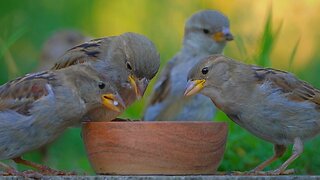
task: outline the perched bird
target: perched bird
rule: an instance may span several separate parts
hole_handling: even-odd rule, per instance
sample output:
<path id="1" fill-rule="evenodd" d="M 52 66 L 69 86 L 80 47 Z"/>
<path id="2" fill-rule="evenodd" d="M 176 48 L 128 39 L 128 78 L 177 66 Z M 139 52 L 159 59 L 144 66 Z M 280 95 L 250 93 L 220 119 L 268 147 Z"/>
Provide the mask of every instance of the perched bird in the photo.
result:
<path id="1" fill-rule="evenodd" d="M 182 49 L 168 63 L 163 70 L 161 75 L 154 87 L 154 89 L 144 114 L 144 120 L 148 121 L 171 120 L 205 120 L 209 121 L 213 119 L 215 113 L 215 109 L 212 105 L 210 99 L 202 95 L 198 95 L 191 97 L 184 97 L 183 94 L 187 81 L 186 81 L 188 72 L 201 58 L 213 54 L 222 53 L 223 50 L 227 42 L 233 40 L 233 36 L 230 32 L 229 27 L 229 21 L 227 17 L 218 11 L 209 10 L 205 10 L 193 14 L 187 21 L 185 25 L 185 31 Z"/>
<path id="2" fill-rule="evenodd" d="M 20 158 L 23 153 L 36 149 L 50 142 L 56 138 L 67 128 L 80 123 L 82 118 L 88 113 L 97 108 L 104 108 L 119 112 L 125 108 L 125 104 L 113 85 L 110 81 L 106 79 L 89 66 L 79 65 L 55 71 L 45 71 L 26 75 L 9 82 L 0 87 L 0 159 L 13 159 L 15 162 L 24 164 L 35 168 L 46 174 L 56 174 L 60 172 L 48 168 L 44 166 L 27 161 Z M 12 173 L 17 171 L 1 162 L 0 164 L 5 170 Z"/>
<path id="3" fill-rule="evenodd" d="M 45 42 L 44 42 L 39 61 L 39 66 L 37 67 L 37 71 L 43 71 L 48 70 L 57 62 L 59 57 L 63 55 L 66 51 L 75 46 L 90 40 L 92 38 L 90 38 L 86 36 L 82 33 L 76 30 L 70 29 L 65 29 L 54 32 Z M 46 162 L 48 157 L 47 154 L 47 146 L 44 146 L 39 149 L 42 156 L 42 162 Z"/>
<path id="4" fill-rule="evenodd" d="M 100 74 L 109 78 L 112 83 L 116 85 L 116 89 L 124 100 L 127 106 L 133 103 L 137 99 L 142 97 L 150 81 L 155 75 L 159 69 L 160 63 L 159 53 L 157 51 L 153 43 L 147 37 L 134 33 L 125 33 L 118 36 L 114 36 L 97 39 L 95 39 L 77 46 L 67 51 L 59 60 L 52 69 L 54 70 L 80 64 L 90 65 Z M 120 113 L 96 110 L 96 111 L 90 114 L 89 120 L 99 121 L 114 120 Z"/>
<path id="5" fill-rule="evenodd" d="M 57 62 L 58 58 L 64 54 L 67 50 L 77 45 L 85 42 L 90 40 L 91 38 L 85 36 L 85 35 L 78 31 L 69 29 L 64 29 L 66 30 L 60 30 L 52 34 L 45 42 L 42 49 L 39 62 L 39 66 L 36 71 L 44 71 L 49 69 Z"/>
<path id="6" fill-rule="evenodd" d="M 280 167 L 269 173 L 274 174 L 280 174 L 284 172 L 289 164 L 297 158 L 303 151 L 303 143 L 305 140 L 313 137 L 320 133 L 320 91 L 307 83 L 298 79 L 294 75 L 287 72 L 269 68 L 264 68 L 252 65 L 247 65 L 224 56 L 220 55 L 215 55 L 206 58 L 193 67 L 188 76 L 188 84 L 185 93 L 186 97 L 192 95 L 198 92 L 211 98 L 216 106 L 229 116 L 228 117 L 240 126 L 260 138 L 274 144 L 274 155 L 270 158 L 255 168 L 252 172 L 258 172 L 282 156 L 285 152 L 289 144 L 293 144 L 293 154 Z"/>

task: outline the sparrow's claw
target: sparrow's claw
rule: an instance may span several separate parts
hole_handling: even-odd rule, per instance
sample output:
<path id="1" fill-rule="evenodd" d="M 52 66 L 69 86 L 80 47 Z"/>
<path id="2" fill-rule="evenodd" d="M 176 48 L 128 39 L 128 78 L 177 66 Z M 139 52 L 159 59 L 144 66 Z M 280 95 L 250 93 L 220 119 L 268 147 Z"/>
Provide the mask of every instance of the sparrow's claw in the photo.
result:
<path id="1" fill-rule="evenodd" d="M 272 171 L 267 171 L 271 174 L 269 175 L 288 175 L 295 174 L 295 170 L 293 169 L 289 169 L 282 172 L 279 172 L 281 171 L 277 169 Z"/>
<path id="2" fill-rule="evenodd" d="M 256 171 L 254 170 L 242 172 L 238 171 L 234 171 L 230 173 L 231 175 L 244 176 L 248 175 L 249 176 L 265 175 L 267 176 L 284 175 L 290 175 L 295 173 L 295 170 L 293 169 L 289 169 L 287 170 L 283 171 L 285 172 L 280 172 L 279 170 L 263 171 Z"/>
<path id="3" fill-rule="evenodd" d="M 56 170 L 46 166 L 22 159 L 21 157 L 17 157 L 17 158 L 12 159 L 17 163 L 32 167 L 38 170 L 43 175 L 78 175 L 74 172 L 68 172 Z"/>
<path id="4" fill-rule="evenodd" d="M 9 168 L 11 169 L 6 169 L 5 171 L 0 173 L 0 176 L 14 176 L 23 177 L 25 179 L 31 179 L 29 178 L 36 179 L 41 179 L 43 176 L 44 175 L 36 171 L 32 170 L 28 170 L 21 172 L 20 172 L 13 168 Z"/>
<path id="5" fill-rule="evenodd" d="M 60 171 L 58 170 L 52 169 L 48 167 L 44 167 L 46 168 L 41 169 L 41 173 L 44 175 L 49 175 L 53 176 L 51 175 L 58 176 L 73 176 L 78 174 L 75 172 Z"/>

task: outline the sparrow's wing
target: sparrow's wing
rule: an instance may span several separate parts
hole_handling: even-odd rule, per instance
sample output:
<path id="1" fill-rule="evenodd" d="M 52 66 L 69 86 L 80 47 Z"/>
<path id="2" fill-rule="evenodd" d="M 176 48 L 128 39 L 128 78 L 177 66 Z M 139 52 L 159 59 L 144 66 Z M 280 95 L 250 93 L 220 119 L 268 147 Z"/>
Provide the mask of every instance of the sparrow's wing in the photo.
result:
<path id="1" fill-rule="evenodd" d="M 74 47 L 69 50 L 63 55 L 59 58 L 58 62 L 50 69 L 54 70 L 61 69 L 72 65 L 85 63 L 89 63 L 93 61 L 97 61 L 103 54 L 101 53 L 105 52 L 100 50 L 103 49 L 107 49 L 113 37 L 109 37 L 107 38 L 94 39 L 92 40 L 84 43 Z"/>
<path id="2" fill-rule="evenodd" d="M 290 73 L 283 71 L 273 69 L 269 68 L 263 68 L 253 67 L 254 72 L 254 76 L 256 77 L 258 83 L 263 83 L 267 81 L 271 83 L 271 84 L 275 90 L 280 90 L 284 95 L 286 97 L 294 101 L 307 101 L 315 103 L 320 109 L 320 91 L 317 89 L 313 87 L 306 82 L 300 80 Z"/>
<path id="3" fill-rule="evenodd" d="M 148 107 L 149 106 L 151 106 L 157 103 L 161 103 L 163 100 L 167 98 L 171 88 L 170 89 L 171 80 L 170 76 L 172 68 L 176 65 L 175 64 L 177 61 L 178 56 L 175 56 L 172 60 L 168 62 L 162 72 L 160 77 L 156 83 L 154 87 L 154 90 L 149 101 Z"/>
<path id="4" fill-rule="evenodd" d="M 12 110 L 24 115 L 30 115 L 29 111 L 32 107 L 34 102 L 44 97 L 49 95 L 53 95 L 52 85 L 48 82 L 55 82 L 56 78 L 54 74 L 49 72 L 42 72 L 38 73 L 28 74 L 20 78 L 18 78 L 5 84 L 0 87 L 0 110 Z"/>

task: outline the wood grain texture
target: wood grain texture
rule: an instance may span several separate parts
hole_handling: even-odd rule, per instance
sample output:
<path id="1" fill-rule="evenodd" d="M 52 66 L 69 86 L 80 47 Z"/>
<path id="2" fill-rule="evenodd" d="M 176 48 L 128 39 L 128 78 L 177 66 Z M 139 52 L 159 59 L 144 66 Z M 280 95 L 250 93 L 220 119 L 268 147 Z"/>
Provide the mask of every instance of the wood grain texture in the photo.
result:
<path id="1" fill-rule="evenodd" d="M 170 122 L 165 121 L 161 122 L 91 122 L 83 124 L 83 137 L 88 156 L 92 166 L 97 174 L 166 174 L 170 175 L 187 174 L 214 174 L 223 157 L 227 135 L 227 124 L 220 122 Z"/>

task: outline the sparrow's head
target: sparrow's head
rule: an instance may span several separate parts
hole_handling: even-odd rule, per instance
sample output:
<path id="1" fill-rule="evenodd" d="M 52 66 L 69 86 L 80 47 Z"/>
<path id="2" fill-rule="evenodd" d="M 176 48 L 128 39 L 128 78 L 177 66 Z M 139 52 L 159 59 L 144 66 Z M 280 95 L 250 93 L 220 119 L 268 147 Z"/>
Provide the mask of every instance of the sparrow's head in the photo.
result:
<path id="1" fill-rule="evenodd" d="M 115 51 L 113 51 L 113 59 L 116 60 L 121 70 L 120 71 L 125 75 L 126 81 L 131 87 L 135 94 L 138 99 L 142 97 L 151 79 L 155 76 L 158 71 L 160 64 L 160 59 L 159 54 L 156 49 L 153 43 L 148 39 L 144 36 L 134 33 L 126 33 L 117 37 L 114 43 L 117 43 Z"/>
<path id="2" fill-rule="evenodd" d="M 230 31 L 229 21 L 227 17 L 218 11 L 210 10 L 205 10 L 196 13 L 191 16 L 187 21 L 185 25 L 184 45 L 192 48 L 198 51 L 208 54 L 213 54 L 222 53 L 224 47 L 227 41 L 233 40 L 233 36 Z"/>
<path id="3" fill-rule="evenodd" d="M 102 106 L 114 111 L 118 112 L 122 112 L 126 107 L 124 101 L 117 91 L 116 89 L 110 80 L 105 78 L 89 67 L 84 65 L 80 65 L 76 67 L 74 66 L 71 68 L 76 69 L 75 74 L 73 81 L 77 90 L 79 95 L 86 105 L 88 111 L 95 108 Z"/>
<path id="4" fill-rule="evenodd" d="M 147 37 L 134 33 L 125 33 L 118 36 L 114 36 L 95 39 L 92 40 L 74 47 L 67 51 L 64 55 L 60 57 L 60 61 L 51 69 L 56 70 L 79 64 L 90 64 L 97 72 L 110 78 L 120 94 L 126 99 L 126 103 L 129 104 L 133 102 L 136 98 L 141 98 L 145 91 L 150 80 L 154 77 L 158 70 L 160 65 L 160 57 L 153 43 Z M 124 97 L 129 95 L 129 98 Z"/>
<path id="5" fill-rule="evenodd" d="M 232 61 L 230 60 L 226 57 L 222 55 L 213 55 L 203 59 L 192 68 L 189 72 L 188 77 L 188 81 L 186 89 L 184 94 L 185 96 L 189 96 L 197 93 L 201 91 L 201 93 L 207 95 L 211 93 L 206 91 L 219 90 L 227 80 L 228 81 L 230 74 L 230 68 L 232 65 Z"/>

